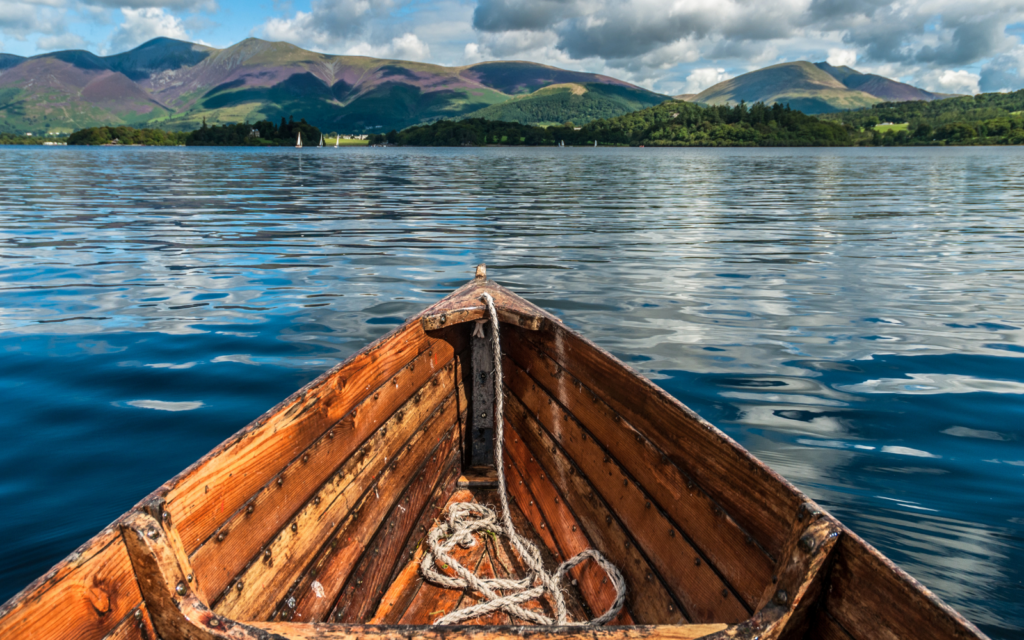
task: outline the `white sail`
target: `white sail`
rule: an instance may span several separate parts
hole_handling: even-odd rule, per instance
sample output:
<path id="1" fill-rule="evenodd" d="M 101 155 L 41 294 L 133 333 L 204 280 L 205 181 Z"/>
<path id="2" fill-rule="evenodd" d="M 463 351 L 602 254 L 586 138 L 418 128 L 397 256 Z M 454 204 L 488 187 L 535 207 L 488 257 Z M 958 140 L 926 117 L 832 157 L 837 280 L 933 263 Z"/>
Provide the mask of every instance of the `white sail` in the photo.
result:
<path id="1" fill-rule="evenodd" d="M 324 142 L 323 138 L 323 134 L 321 134 L 321 137 L 318 147 L 322 147 L 324 146 L 323 143 Z"/>
<path id="2" fill-rule="evenodd" d="M 302 146 L 301 133 L 300 131 L 297 135 L 296 149 L 297 148 L 301 148 Z"/>
<path id="3" fill-rule="evenodd" d="M 595 139 L 594 143 L 594 147 L 597 147 L 598 145 L 598 143 Z"/>
<path id="4" fill-rule="evenodd" d="M 337 134 L 336 139 L 335 148 L 337 148 L 339 147 L 340 135 L 341 134 Z"/>

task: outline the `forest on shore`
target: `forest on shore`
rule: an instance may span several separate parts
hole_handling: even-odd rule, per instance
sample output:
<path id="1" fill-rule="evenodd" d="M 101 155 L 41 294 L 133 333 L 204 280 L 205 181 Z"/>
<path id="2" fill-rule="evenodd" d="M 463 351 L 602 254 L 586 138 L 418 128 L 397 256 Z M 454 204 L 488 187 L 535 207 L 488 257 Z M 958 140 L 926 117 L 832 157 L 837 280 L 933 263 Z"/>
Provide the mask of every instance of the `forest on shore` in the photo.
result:
<path id="1" fill-rule="evenodd" d="M 821 120 L 849 125 L 857 144 L 877 146 L 994 145 L 1011 145 L 1024 144 L 1024 90 L 1007 93 L 988 93 L 926 102 L 922 101 L 881 103 L 865 109 L 820 115 Z"/>
<path id="2" fill-rule="evenodd" d="M 287 120 L 283 118 L 278 126 L 267 120 L 252 124 L 244 123 L 209 126 L 204 121 L 201 127 L 191 132 L 170 132 L 159 129 L 137 129 L 127 126 L 86 128 L 71 134 L 67 139 L 67 145 L 104 145 L 189 146 L 294 146 L 300 132 L 305 145 L 318 144 L 321 134 L 320 130 L 306 122 L 304 118 L 297 122 L 292 117 Z"/>
<path id="3" fill-rule="evenodd" d="M 727 106 L 705 106 L 683 101 L 666 101 L 656 106 L 613 118 L 596 120 L 581 127 L 575 127 L 571 122 L 547 128 L 510 122 L 470 119 L 458 121 L 443 120 L 370 137 L 371 145 L 384 143 L 412 146 L 474 146 L 491 145 L 538 146 L 564 144 L 572 146 L 608 145 L 621 146 L 689 146 L 712 147 L 769 146 L 850 146 L 853 142 L 850 128 L 839 123 L 823 121 L 780 104 L 769 106 L 763 104 Z"/>

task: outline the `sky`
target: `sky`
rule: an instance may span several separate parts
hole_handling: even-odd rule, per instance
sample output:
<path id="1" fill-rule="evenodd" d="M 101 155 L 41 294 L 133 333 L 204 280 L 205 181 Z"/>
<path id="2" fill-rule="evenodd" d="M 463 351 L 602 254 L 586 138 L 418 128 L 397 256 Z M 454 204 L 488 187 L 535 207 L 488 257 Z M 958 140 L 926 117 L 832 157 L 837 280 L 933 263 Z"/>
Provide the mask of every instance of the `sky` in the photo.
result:
<path id="1" fill-rule="evenodd" d="M 1024 89 L 1024 0 L 661 0 L 0 0 L 0 52 L 26 56 L 64 49 L 85 49 L 101 55 L 122 52 L 160 35 L 225 48 L 248 37 L 279 40 L 324 53 L 364 55 L 458 66 L 486 60 L 527 60 L 569 69 L 603 73 L 670 95 L 696 93 L 722 80 L 776 63 L 799 60 L 824 61 L 905 81 L 932 91 L 959 93 Z"/>

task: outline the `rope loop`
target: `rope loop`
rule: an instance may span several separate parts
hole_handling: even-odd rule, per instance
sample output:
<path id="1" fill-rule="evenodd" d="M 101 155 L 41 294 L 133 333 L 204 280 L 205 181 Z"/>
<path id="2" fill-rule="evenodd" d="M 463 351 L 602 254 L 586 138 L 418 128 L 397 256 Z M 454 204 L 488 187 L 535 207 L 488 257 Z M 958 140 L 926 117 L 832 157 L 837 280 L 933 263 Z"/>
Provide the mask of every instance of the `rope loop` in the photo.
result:
<path id="1" fill-rule="evenodd" d="M 451 612 L 434 621 L 433 625 L 453 625 L 500 610 L 516 618 L 538 625 L 561 625 L 592 626 L 603 625 L 616 617 L 625 604 L 626 586 L 621 572 L 596 549 L 587 549 L 559 565 L 553 575 L 545 570 L 540 552 L 531 541 L 520 536 L 512 523 L 503 461 L 504 396 L 498 316 L 492 297 L 486 292 L 480 297 L 486 304 L 492 329 L 491 339 L 494 369 L 495 399 L 494 459 L 496 463 L 501 507 L 500 517 L 492 507 L 475 503 L 456 503 L 449 506 L 447 521 L 435 525 L 430 531 L 426 540 L 428 551 L 424 554 L 420 566 L 421 575 L 428 581 L 449 589 L 469 589 L 484 595 L 484 600 L 479 604 Z M 616 590 L 616 598 L 607 611 L 597 618 L 580 622 L 569 621 L 561 582 L 571 569 L 587 559 L 593 560 L 605 571 Z M 450 552 L 457 546 L 467 549 L 480 543 L 476 534 L 507 537 L 528 569 L 528 575 L 522 579 L 480 578 L 450 556 Z M 549 593 L 554 601 L 555 619 L 520 605 Z M 484 338 L 483 329 L 486 320 L 477 321 L 473 336 Z M 437 569 L 439 564 L 453 569 L 457 576 L 451 577 Z"/>

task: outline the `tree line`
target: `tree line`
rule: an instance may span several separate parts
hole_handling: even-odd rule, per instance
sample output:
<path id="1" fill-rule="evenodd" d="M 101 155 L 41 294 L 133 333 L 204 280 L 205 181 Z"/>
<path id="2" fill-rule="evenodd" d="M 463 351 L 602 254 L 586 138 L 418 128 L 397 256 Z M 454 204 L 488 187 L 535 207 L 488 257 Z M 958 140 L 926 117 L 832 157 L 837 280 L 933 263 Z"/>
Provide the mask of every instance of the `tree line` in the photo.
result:
<path id="1" fill-rule="evenodd" d="M 1024 144 L 1024 90 L 1007 93 L 989 93 L 927 102 L 921 101 L 895 103 L 891 102 L 883 103 L 861 110 L 820 115 L 821 120 L 845 124 L 852 129 L 857 145 L 963 145 Z M 881 131 L 875 127 L 890 123 L 907 126 Z"/>
<path id="2" fill-rule="evenodd" d="M 531 146 L 563 144 L 576 146 L 597 144 L 629 146 L 847 146 L 853 143 L 850 127 L 839 123 L 822 121 L 780 104 L 769 106 L 759 102 L 748 107 L 745 103 L 734 106 L 706 106 L 680 101 L 667 101 L 656 106 L 613 118 L 601 119 L 577 128 L 570 123 L 547 128 L 510 122 L 469 119 L 458 121 L 443 120 L 430 124 L 371 136 L 370 144 L 386 143 L 413 146 L 477 146 L 490 144 Z"/>
<path id="3" fill-rule="evenodd" d="M 300 132 L 305 144 L 318 144 L 321 134 L 320 130 L 307 122 L 304 118 L 297 122 L 292 118 L 282 118 L 279 126 L 267 119 L 253 124 L 244 123 L 209 126 L 204 119 L 200 128 L 190 132 L 170 132 L 159 129 L 136 129 L 128 126 L 87 128 L 73 133 L 67 139 L 68 145 L 103 145 L 110 144 L 164 146 L 293 146 Z"/>

